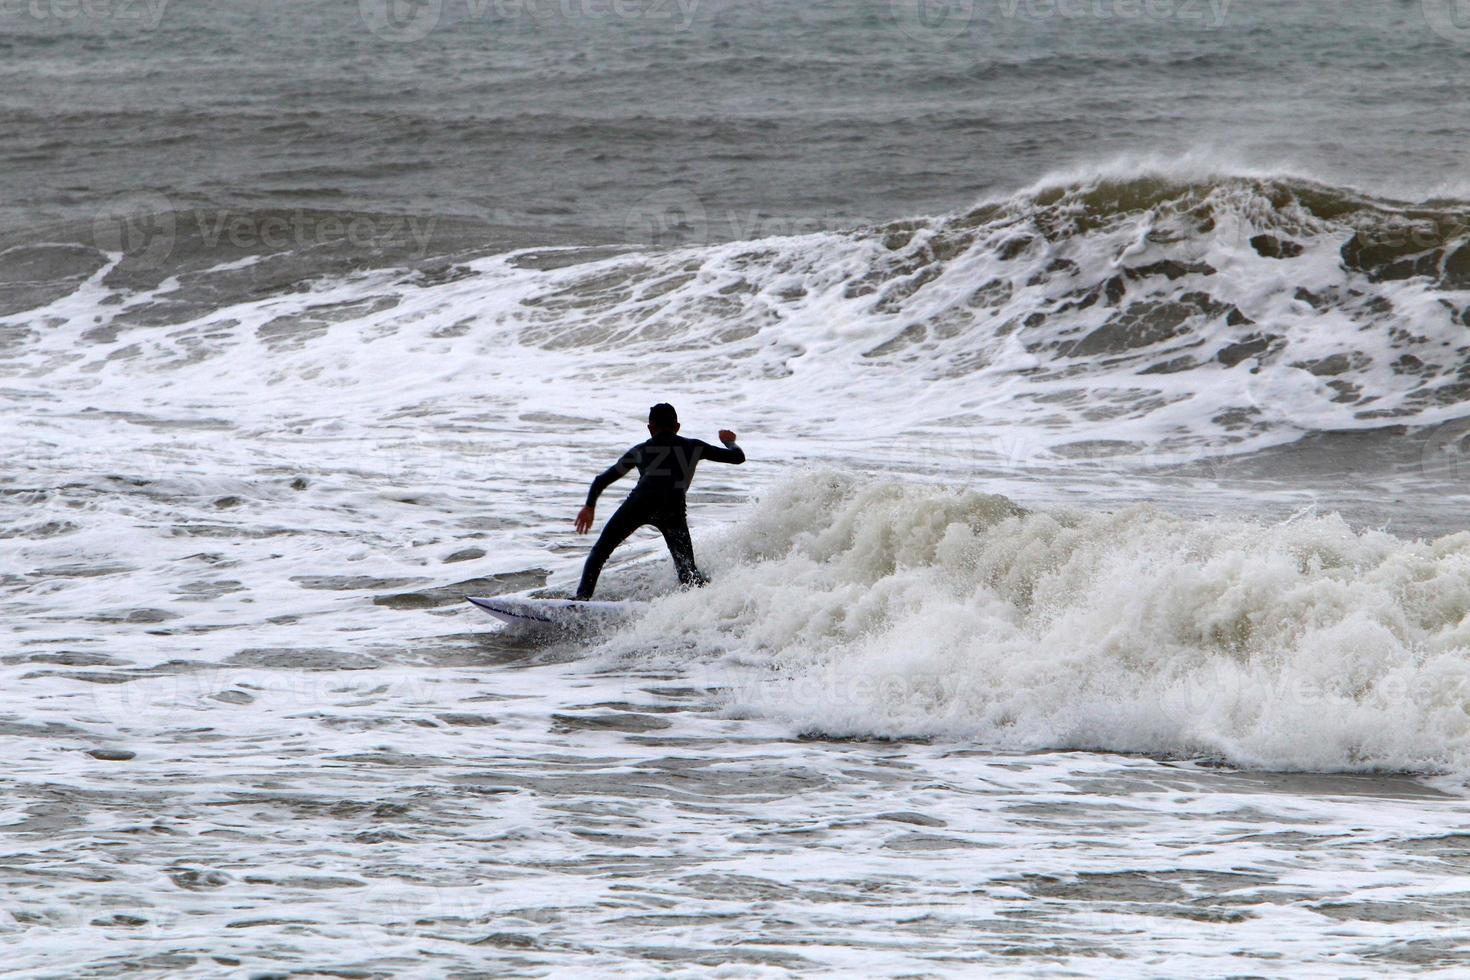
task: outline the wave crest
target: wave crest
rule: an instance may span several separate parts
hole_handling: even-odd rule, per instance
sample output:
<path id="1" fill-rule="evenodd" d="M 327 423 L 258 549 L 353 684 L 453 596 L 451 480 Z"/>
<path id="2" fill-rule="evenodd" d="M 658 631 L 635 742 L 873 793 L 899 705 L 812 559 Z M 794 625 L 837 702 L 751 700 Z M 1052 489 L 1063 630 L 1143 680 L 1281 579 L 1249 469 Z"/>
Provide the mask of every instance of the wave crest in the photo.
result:
<path id="1" fill-rule="evenodd" d="M 1266 526 L 1238 520 L 1189 520 L 1145 507 L 1088 515 L 1023 510 L 1003 497 L 873 481 L 823 471 L 792 480 L 769 495 L 725 545 L 722 573 L 707 590 L 661 601 L 631 640 L 646 646 L 669 634 L 702 648 L 729 649 L 760 672 L 730 680 L 732 708 L 786 719 L 803 730 L 838 736 L 952 736 L 1020 749 L 1086 749 L 1219 759 L 1273 770 L 1470 772 L 1470 532 L 1413 543 L 1376 531 L 1355 532 L 1335 515 Z"/>
<path id="2" fill-rule="evenodd" d="M 266 287 L 256 261 L 168 277 L 154 288 L 128 293 L 107 271 L 73 270 L 66 292 L 43 308 L 6 318 L 8 355 L 36 371 L 160 375 L 202 390 L 231 391 L 226 356 L 258 355 L 286 387 L 349 389 L 383 380 L 376 363 L 432 377 L 454 360 L 536 365 L 547 382 L 586 388 L 641 377 L 650 385 L 705 392 L 735 387 L 782 419 L 829 418 L 839 409 L 880 437 L 954 434 L 1013 459 L 1137 458 L 1160 462 L 1256 451 L 1316 433 L 1434 425 L 1466 415 L 1470 391 L 1470 209 L 1458 202 L 1406 204 L 1305 180 L 1259 176 L 1185 177 L 1138 171 L 1045 184 L 961 213 L 854 230 L 647 252 L 571 249 L 520 250 L 418 272 L 387 270 Z"/>

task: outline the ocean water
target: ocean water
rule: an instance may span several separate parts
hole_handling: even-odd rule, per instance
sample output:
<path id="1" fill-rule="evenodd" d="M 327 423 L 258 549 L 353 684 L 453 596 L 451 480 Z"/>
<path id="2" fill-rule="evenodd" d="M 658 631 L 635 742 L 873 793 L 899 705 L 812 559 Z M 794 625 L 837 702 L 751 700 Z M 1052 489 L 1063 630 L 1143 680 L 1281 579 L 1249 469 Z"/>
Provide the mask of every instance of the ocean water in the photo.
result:
<path id="1" fill-rule="evenodd" d="M 21 976 L 1359 976 L 1464 971 L 1470 906 L 1470 493 L 1470 193 L 1464 170 L 1470 10 L 1453 1 L 1108 0 L 794 3 L 771 0 L 432 0 L 351 4 L 37 0 L 0 7 L 0 595 L 6 770 L 0 781 L 0 972 Z M 508 631 L 461 601 L 465 594 L 565 595 L 591 543 L 570 531 L 588 481 L 638 438 L 648 404 L 677 403 L 688 435 L 737 429 L 749 463 L 701 468 L 690 503 L 695 545 L 712 585 L 680 593 L 658 535 L 641 531 L 606 569 L 600 596 L 642 602 L 628 623 L 569 635 Z"/>

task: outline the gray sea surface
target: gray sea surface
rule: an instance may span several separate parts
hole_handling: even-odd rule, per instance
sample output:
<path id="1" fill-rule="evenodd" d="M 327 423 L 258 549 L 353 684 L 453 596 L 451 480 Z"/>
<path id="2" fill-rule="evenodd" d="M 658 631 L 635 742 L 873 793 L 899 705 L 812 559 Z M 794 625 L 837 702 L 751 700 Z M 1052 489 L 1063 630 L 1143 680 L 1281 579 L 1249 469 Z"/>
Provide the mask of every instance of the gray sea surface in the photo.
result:
<path id="1" fill-rule="evenodd" d="M 1449 0 L 862 0 L 361 0 L 27 0 L 0 4 L 0 740 L 0 973 L 26 977 L 935 976 L 1393 976 L 1466 970 L 1470 903 L 1470 535 L 1465 532 L 1470 352 L 1470 191 L 1466 187 L 1470 16 Z M 627 623 L 572 633 L 509 631 L 462 601 L 464 595 L 565 595 L 590 544 L 570 531 L 590 478 L 639 438 L 648 404 L 677 402 L 690 436 L 737 428 L 748 464 L 700 467 L 689 510 L 708 589 L 680 593 L 656 534 L 640 532 L 607 568 L 602 596 L 636 603 Z"/>

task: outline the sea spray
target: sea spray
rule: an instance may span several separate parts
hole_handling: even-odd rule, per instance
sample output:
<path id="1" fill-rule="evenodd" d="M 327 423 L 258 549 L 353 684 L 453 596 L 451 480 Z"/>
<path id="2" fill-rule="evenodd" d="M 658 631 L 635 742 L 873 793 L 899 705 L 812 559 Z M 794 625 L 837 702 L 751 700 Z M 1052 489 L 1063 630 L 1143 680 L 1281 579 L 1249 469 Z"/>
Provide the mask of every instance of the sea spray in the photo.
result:
<path id="1" fill-rule="evenodd" d="M 774 489 L 717 548 L 716 582 L 704 591 L 661 599 L 626 643 L 657 647 L 661 636 L 677 637 L 681 649 L 729 651 L 729 659 L 704 666 L 706 681 L 726 689 L 731 712 L 776 716 L 805 731 L 837 736 L 962 738 L 1009 749 L 1084 748 L 1172 757 L 1215 757 L 1245 766 L 1280 770 L 1470 772 L 1470 532 L 1411 542 L 1380 531 L 1355 531 L 1334 514 L 1268 525 L 1236 519 L 1186 519 L 1143 505 L 1111 513 L 1025 511 L 1001 497 L 812 471 Z"/>

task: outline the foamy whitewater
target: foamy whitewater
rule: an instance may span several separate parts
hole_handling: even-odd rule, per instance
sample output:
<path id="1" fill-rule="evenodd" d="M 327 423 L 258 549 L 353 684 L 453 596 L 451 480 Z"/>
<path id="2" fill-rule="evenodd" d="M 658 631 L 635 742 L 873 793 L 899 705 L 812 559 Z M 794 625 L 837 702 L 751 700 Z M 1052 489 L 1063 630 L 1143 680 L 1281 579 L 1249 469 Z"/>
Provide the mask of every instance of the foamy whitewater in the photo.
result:
<path id="1" fill-rule="evenodd" d="M 260 255 L 139 282 L 125 277 L 133 253 L 66 251 L 78 275 L 46 302 L 4 320 L 7 753 L 4 941 L 8 968 L 29 975 L 397 975 L 918 973 L 1334 975 L 1456 966 L 1462 958 L 1470 736 L 1470 534 L 1458 526 L 1467 243 L 1448 234 L 1461 205 L 1410 206 L 1305 180 L 1141 172 L 1060 178 L 953 214 L 832 233 L 670 249 L 516 249 L 425 268 L 375 267 L 268 288 Z M 588 478 L 636 438 L 643 406 L 667 397 L 681 405 L 688 433 L 738 428 L 750 463 L 702 469 L 690 505 L 709 588 L 680 594 L 657 536 L 642 532 L 607 570 L 604 595 L 647 602 L 624 627 L 570 637 L 509 633 L 461 602 L 462 594 L 564 594 L 586 551 L 568 527 Z"/>
<path id="2" fill-rule="evenodd" d="M 0 4 L 0 683 L 0 974 L 33 977 L 1367 976 L 1465 972 L 1470 956 L 1470 494 L 1470 184 L 1464 179 L 1469 33 L 1450 2 L 895 3 L 118 2 Z M 598 597 L 639 603 L 629 620 L 572 634 L 509 630 L 462 601 L 465 595 L 565 596 L 592 542 L 571 530 L 590 479 L 641 437 L 648 405 L 675 402 L 689 436 L 736 429 L 748 463 L 699 469 L 689 513 L 707 588 L 681 593 L 659 535 L 640 531 L 605 569 Z"/>

